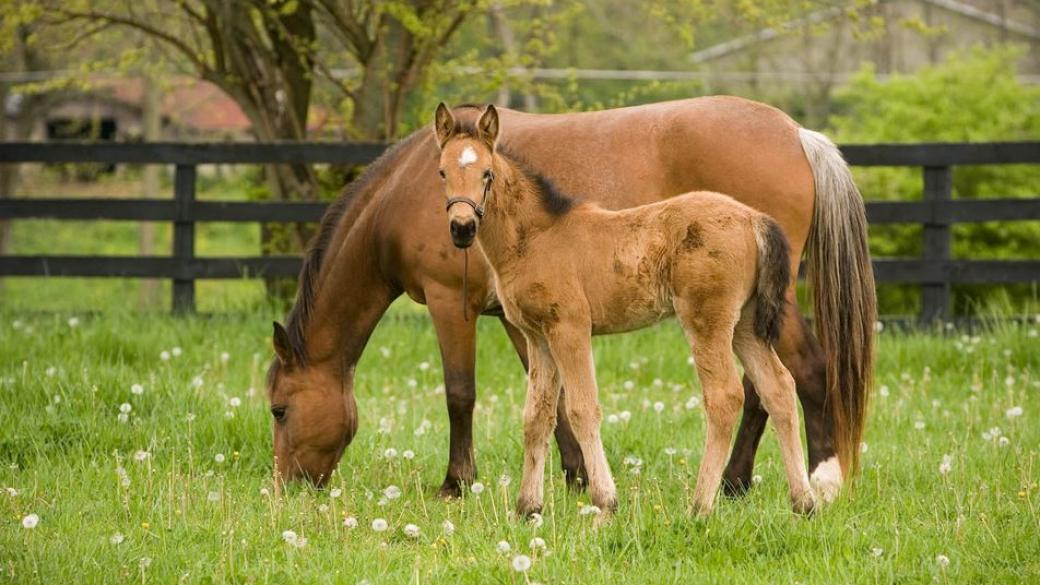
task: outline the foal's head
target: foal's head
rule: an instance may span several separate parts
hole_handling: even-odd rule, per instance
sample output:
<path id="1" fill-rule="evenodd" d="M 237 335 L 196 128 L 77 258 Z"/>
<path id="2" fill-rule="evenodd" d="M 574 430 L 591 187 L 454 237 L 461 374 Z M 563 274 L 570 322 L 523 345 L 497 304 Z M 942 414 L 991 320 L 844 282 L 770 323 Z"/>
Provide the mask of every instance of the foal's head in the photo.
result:
<path id="1" fill-rule="evenodd" d="M 479 118 L 475 126 L 471 127 L 459 123 L 445 104 L 441 102 L 436 111 L 434 129 L 440 152 L 439 173 L 444 183 L 451 237 L 456 247 L 467 248 L 473 243 L 494 176 L 492 164 L 499 127 L 499 120 L 497 112 L 493 105 L 488 105 Z"/>
<path id="2" fill-rule="evenodd" d="M 304 479 L 321 488 L 327 481 L 357 429 L 357 411 L 352 389 L 343 385 L 349 382 L 349 378 L 336 371 L 337 364 L 310 364 L 300 350 L 295 349 L 285 328 L 275 322 L 273 336 L 273 344 L 277 356 L 270 369 L 267 383 L 273 421 L 273 441 L 277 476 L 284 481 Z"/>

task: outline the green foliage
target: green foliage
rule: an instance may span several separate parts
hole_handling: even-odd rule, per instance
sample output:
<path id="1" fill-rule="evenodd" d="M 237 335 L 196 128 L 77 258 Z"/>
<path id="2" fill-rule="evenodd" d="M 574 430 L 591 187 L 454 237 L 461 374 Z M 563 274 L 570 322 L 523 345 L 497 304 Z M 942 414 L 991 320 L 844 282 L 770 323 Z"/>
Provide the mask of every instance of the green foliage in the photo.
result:
<path id="1" fill-rule="evenodd" d="M 1040 140 L 1040 87 L 1022 84 L 1016 74 L 1016 62 L 1023 54 L 1021 49 L 1003 47 L 989 50 L 975 48 L 956 54 L 945 63 L 924 69 L 915 75 L 898 75 L 881 80 L 871 66 L 865 68 L 836 94 L 838 112 L 830 121 L 833 138 L 841 143 L 928 142 Z M 957 258 L 1019 259 L 1040 257 L 1040 221 L 969 224 L 955 226 L 952 253 Z M 1033 197 L 1039 195 L 1040 169 L 1035 165 L 991 165 L 954 168 L 954 198 Z M 886 168 L 878 169 L 853 169 L 865 198 L 879 200 L 918 198 L 923 186 L 920 169 Z M 920 254 L 920 227 L 886 226 L 871 229 L 871 251 L 880 256 L 912 256 Z M 908 287 L 882 287 L 881 304 L 883 313 L 907 313 L 916 292 Z M 993 287 L 955 287 L 955 302 L 959 312 L 968 312 L 973 305 L 1000 293 Z M 1012 296 L 1016 305 L 1035 297 L 1035 291 L 1021 286 Z"/>

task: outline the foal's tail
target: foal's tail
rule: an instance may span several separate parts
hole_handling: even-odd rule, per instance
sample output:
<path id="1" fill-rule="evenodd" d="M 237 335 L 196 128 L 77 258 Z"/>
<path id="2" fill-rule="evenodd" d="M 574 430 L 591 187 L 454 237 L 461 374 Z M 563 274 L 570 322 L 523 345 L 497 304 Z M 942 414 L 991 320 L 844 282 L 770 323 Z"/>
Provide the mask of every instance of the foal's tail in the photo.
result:
<path id="1" fill-rule="evenodd" d="M 754 334 L 771 345 L 779 338 L 782 327 L 786 300 L 785 295 L 790 282 L 790 251 L 789 244 L 780 226 L 772 219 L 765 215 L 760 215 L 755 226 L 755 233 L 758 250 L 758 266 L 756 290 L 754 296 L 755 305 Z"/>
<path id="2" fill-rule="evenodd" d="M 873 330 L 876 319 L 876 300 L 875 285 L 867 239 L 867 226 L 863 201 L 847 165 L 836 146 L 823 134 L 800 128 L 799 135 L 815 181 L 815 208 L 807 244 L 807 279 L 812 290 L 816 330 L 825 355 L 827 396 L 833 415 L 836 450 L 846 477 L 852 476 L 857 470 L 873 366 Z"/>

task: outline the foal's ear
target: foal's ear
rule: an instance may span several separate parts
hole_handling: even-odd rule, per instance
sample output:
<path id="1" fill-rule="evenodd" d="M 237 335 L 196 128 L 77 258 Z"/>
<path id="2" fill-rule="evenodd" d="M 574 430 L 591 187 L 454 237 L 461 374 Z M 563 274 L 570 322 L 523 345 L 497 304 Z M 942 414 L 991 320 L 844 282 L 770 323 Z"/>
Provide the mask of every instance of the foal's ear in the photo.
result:
<path id="1" fill-rule="evenodd" d="M 441 102 L 436 109 L 434 125 L 434 132 L 440 148 L 454 135 L 456 123 L 453 115 L 445 103 Z"/>
<path id="2" fill-rule="evenodd" d="M 493 104 L 489 104 L 479 118 L 477 123 L 477 127 L 480 138 L 484 140 L 491 149 L 493 149 L 497 140 L 499 132 L 499 118 L 497 110 Z"/>
<path id="3" fill-rule="evenodd" d="M 273 330 L 272 339 L 275 352 L 282 366 L 287 367 L 291 366 L 294 360 L 294 356 L 288 334 L 285 328 L 279 323 L 276 320 L 273 324 Z"/>

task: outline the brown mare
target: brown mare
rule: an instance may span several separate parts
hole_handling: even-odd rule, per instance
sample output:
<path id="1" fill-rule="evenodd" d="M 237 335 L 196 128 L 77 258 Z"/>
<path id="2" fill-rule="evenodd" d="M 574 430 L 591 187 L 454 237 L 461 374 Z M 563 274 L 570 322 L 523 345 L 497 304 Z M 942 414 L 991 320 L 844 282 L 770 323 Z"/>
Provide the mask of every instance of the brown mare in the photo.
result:
<path id="1" fill-rule="evenodd" d="M 794 380 L 772 348 L 781 331 L 791 267 L 788 244 L 778 224 L 767 216 L 718 193 L 698 192 L 619 211 L 606 210 L 594 203 L 581 203 L 557 192 L 550 182 L 495 146 L 501 129 L 496 109 L 489 105 L 473 126 L 459 124 L 443 103 L 437 108 L 434 127 L 441 151 L 439 173 L 443 180 L 451 238 L 461 250 L 476 242 L 494 274 L 495 291 L 509 322 L 518 327 L 525 338 L 529 363 L 529 379 L 523 418 L 524 467 L 516 511 L 523 516 L 542 511 L 545 458 L 550 434 L 555 428 L 561 384 L 567 387 L 564 409 L 583 455 L 591 502 L 609 514 L 617 507 L 617 493 L 600 437 L 601 417 L 590 336 L 636 330 L 675 315 L 690 344 L 703 389 L 708 434 L 694 494 L 694 506 L 702 516 L 710 512 L 719 487 L 734 428 L 745 396 L 733 356 L 735 350 L 776 427 L 794 508 L 802 514 L 813 510 L 814 499 L 802 454 Z"/>
<path id="2" fill-rule="evenodd" d="M 790 242 L 792 275 L 805 250 L 819 343 L 791 301 L 776 350 L 795 379 L 805 418 L 811 480 L 818 496 L 829 501 L 856 466 L 873 358 L 874 293 L 863 204 L 839 151 L 824 136 L 801 128 L 782 112 L 762 104 L 732 97 L 708 97 L 596 112 L 537 116 L 500 108 L 499 115 L 510 131 L 501 143 L 566 192 L 578 193 L 610 210 L 631 207 L 698 190 L 721 191 L 777 220 Z M 321 485 L 328 477 L 358 427 L 353 384 L 354 368 L 371 333 L 391 302 L 403 293 L 428 306 L 440 344 L 450 424 L 449 464 L 441 493 L 453 496 L 477 475 L 472 442 L 472 413 L 475 400 L 475 314 L 501 315 L 486 264 L 474 253 L 470 259 L 468 295 L 462 300 L 463 254 L 453 246 L 438 210 L 430 208 L 430 196 L 441 189 L 437 170 L 439 150 L 429 127 L 402 140 L 366 169 L 326 214 L 301 270 L 299 295 L 285 327 L 275 327 L 274 343 L 278 358 L 271 367 L 268 388 L 274 419 L 275 470 L 285 479 L 305 477 Z M 737 494 L 750 485 L 754 456 L 768 416 L 750 382 L 745 380 L 744 413 L 725 477 L 728 489 Z M 563 467 L 572 482 L 582 469 L 581 452 L 562 412 L 556 432 Z M 463 123 L 472 123 L 481 110 L 465 106 L 454 113 Z M 502 320 L 526 364 L 521 333 Z M 793 302 L 796 284 L 793 276 L 786 292 Z"/>

